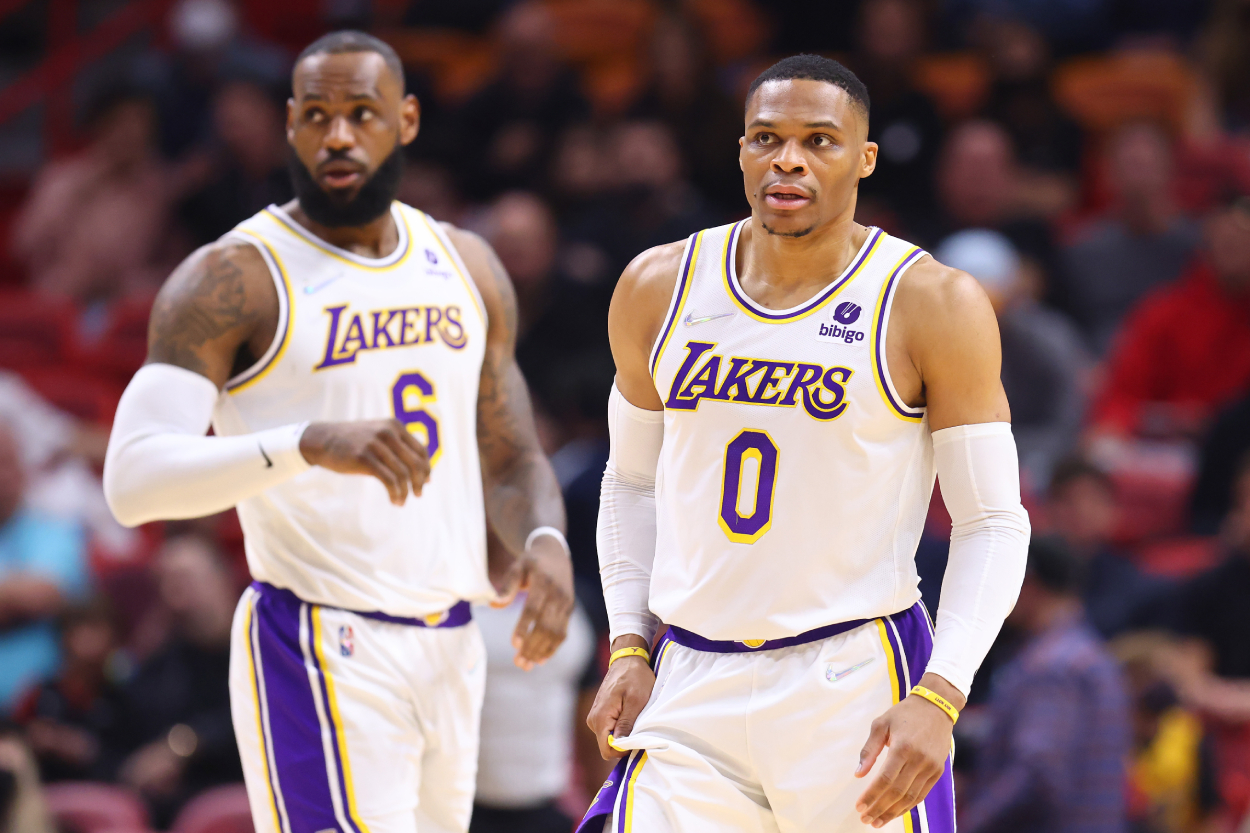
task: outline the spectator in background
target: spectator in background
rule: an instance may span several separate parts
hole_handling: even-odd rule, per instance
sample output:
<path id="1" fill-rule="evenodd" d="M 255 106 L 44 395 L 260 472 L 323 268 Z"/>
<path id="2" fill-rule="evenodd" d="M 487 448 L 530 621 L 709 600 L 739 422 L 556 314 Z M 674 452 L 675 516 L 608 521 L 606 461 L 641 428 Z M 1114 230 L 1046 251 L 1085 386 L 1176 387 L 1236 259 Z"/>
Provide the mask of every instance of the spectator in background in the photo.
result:
<path id="1" fill-rule="evenodd" d="M 1130 750 L 1129 708 L 1119 670 L 1081 614 L 1078 563 L 1060 542 L 1036 537 L 1030 544 L 1024 583 L 1008 624 L 1024 631 L 1028 638 L 1017 656 L 997 672 L 988 711 L 985 747 L 978 750 L 976 772 L 960 808 L 959 830 L 971 833 L 1121 833 L 1125 829 L 1124 760 Z"/>
<path id="2" fill-rule="evenodd" d="M 105 501 L 96 468 L 103 464 L 109 434 L 105 427 L 80 421 L 47 402 L 16 373 L 0 369 L 0 418 L 14 433 L 26 476 L 25 506 L 34 512 L 80 526 L 88 534 L 91 550 L 108 557 L 123 561 L 132 555 L 141 543 L 140 532 L 122 527 L 114 518 Z"/>
<path id="3" fill-rule="evenodd" d="M 497 35 L 500 51 L 499 70 L 494 80 L 473 96 L 459 113 L 458 142 L 461 163 L 456 167 L 471 198 L 488 198 L 510 189 L 540 190 L 555 144 L 549 138 L 559 135 L 565 127 L 586 117 L 590 108 L 580 92 L 577 76 L 559 61 L 552 16 L 539 2 L 516 3 L 498 22 Z"/>
<path id="4" fill-rule="evenodd" d="M 1250 198 L 1238 197 L 1211 213 L 1204 226 L 1205 250 L 1180 279 L 1149 294 L 1131 311 L 1110 356 L 1104 386 L 1094 405 L 1092 417 L 1096 433 L 1107 435 L 1191 435 L 1199 431 L 1215 411 L 1250 389 Z"/>
<path id="5" fill-rule="evenodd" d="M 207 787 L 243 780 L 231 719 L 228 680 L 230 633 L 237 593 L 232 577 L 215 545 L 203 539 L 188 536 L 166 541 L 157 557 L 156 568 L 161 611 L 167 619 L 170 634 L 164 645 L 140 664 L 126 688 L 125 696 L 133 740 L 140 746 L 121 764 L 120 780 L 140 791 L 149 802 L 158 827 L 164 827 L 188 798 Z"/>
<path id="6" fill-rule="evenodd" d="M 1119 509 L 1114 482 L 1104 471 L 1081 458 L 1070 458 L 1056 466 L 1051 480 L 1046 508 L 1050 531 L 1062 539 L 1081 565 L 1081 593 L 1086 621 L 1105 638 L 1110 638 L 1126 631 L 1167 624 L 1172 585 L 1165 580 L 1144 574 L 1133 562 L 1129 554 L 1116 547 L 1112 539 L 1119 519 Z"/>
<path id="7" fill-rule="evenodd" d="M 112 781 L 128 740 L 124 706 L 111 664 L 118 646 L 117 624 L 110 604 L 101 596 L 92 601 L 71 607 L 60 618 L 61 643 L 64 658 L 62 671 L 29 691 L 15 712 L 15 719 L 23 725 L 38 761 L 43 782 L 81 780 Z"/>
<path id="8" fill-rule="evenodd" d="M 30 510 L 24 504 L 26 479 L 15 434 L 5 423 L 0 422 L 0 670 L 0 715 L 7 715 L 16 704 L 16 699 L 29 686 L 55 673 L 59 666 L 60 654 L 54 621 L 68 603 L 86 591 L 88 582 L 83 539 L 77 526 Z"/>
<path id="9" fill-rule="evenodd" d="M 1200 52 L 1207 78 L 1214 87 L 1225 128 L 1243 133 L 1250 125 L 1250 17 L 1242 0 L 1215 0 L 1206 23 L 1206 31 L 1200 41 Z"/>
<path id="10" fill-rule="evenodd" d="M 0 831 L 7 833 L 57 833 L 58 828 L 48 808 L 42 792 L 37 765 L 33 755 L 16 728 L 5 724 L 0 724 Z"/>
<path id="11" fill-rule="evenodd" d="M 859 210 L 884 211 L 905 229 L 912 226 L 935 209 L 932 187 L 934 168 L 942 139 L 943 123 L 931 99 L 912 83 L 916 62 L 925 44 L 925 21 L 920 0 L 884 0 L 860 6 L 858 31 L 859 49 L 852 66 L 871 92 L 871 117 L 868 140 L 879 143 L 877 164 L 872 176 L 860 181 Z"/>
<path id="12" fill-rule="evenodd" d="M 212 104 L 213 131 L 218 144 L 213 153 L 213 171 L 206 185 L 188 197 L 180 206 L 180 216 L 198 246 L 210 243 L 242 221 L 268 205 L 286 203 L 293 195 L 286 165 L 288 150 L 285 134 L 283 109 L 262 84 L 246 80 L 228 81 L 215 93 Z"/>
<path id="13" fill-rule="evenodd" d="M 1158 126 L 1144 122 L 1124 126 L 1111 137 L 1106 153 L 1106 164 L 1114 202 L 1111 213 L 1083 228 L 1062 251 L 1063 267 L 1057 276 L 1056 300 L 1079 326 L 1096 355 L 1105 354 L 1126 313 L 1145 293 L 1179 276 L 1200 240 L 1200 225 L 1179 213 L 1172 199 L 1173 155 L 1169 139 Z"/>
<path id="14" fill-rule="evenodd" d="M 736 140 L 742 134 L 742 107 L 718 87 L 705 41 L 691 21 L 679 15 L 669 14 L 657 20 L 652 34 L 648 64 L 652 74 L 649 84 L 627 115 L 630 120 L 661 120 L 672 128 L 692 183 L 713 205 L 716 212 L 727 216 L 741 214 L 746 208 Z"/>
<path id="15" fill-rule="evenodd" d="M 954 234 L 941 243 L 934 255 L 941 263 L 970 273 L 985 289 L 997 314 L 1002 346 L 1002 382 L 1011 407 L 1013 429 L 1027 486 L 1044 490 L 1056 461 L 1069 452 L 1077 437 L 1083 415 L 1088 361 L 1077 333 L 1065 317 L 1041 306 L 1032 296 L 1018 256 L 1010 241 L 998 232 L 974 228 Z"/>
<path id="16" fill-rule="evenodd" d="M 1209 816 L 1218 806 L 1212 745 L 1199 716 L 1179 704 L 1175 693 L 1161 669 L 1166 656 L 1177 649 L 1174 638 L 1159 632 L 1143 632 L 1118 638 L 1110 647 L 1123 668 L 1132 703 L 1133 751 L 1128 770 L 1128 807 L 1132 833 L 1188 833 L 1204 829 Z"/>
<path id="17" fill-rule="evenodd" d="M 1201 444 L 1196 477 L 1191 494 L 1190 507 L 1191 531 L 1203 535 L 1212 535 L 1218 532 L 1233 504 L 1235 486 L 1240 462 L 1250 451 L 1250 394 L 1222 410 L 1216 417 Z"/>
<path id="18" fill-rule="evenodd" d="M 149 98 L 126 87 L 104 91 L 90 107 L 86 124 L 92 140 L 82 152 L 47 166 L 36 179 L 17 220 L 13 238 L 13 255 L 28 267 L 32 287 L 47 294 L 68 296 L 81 301 L 108 300 L 122 295 L 154 293 L 181 252 L 168 236 L 170 208 L 184 187 L 177 174 L 160 160 L 155 145 L 156 112 Z"/>
<path id="19" fill-rule="evenodd" d="M 1080 128 L 1063 113 L 1052 95 L 1051 74 L 1052 64 L 1049 44 L 1036 29 L 1020 19 L 986 18 L 974 25 L 974 37 L 988 61 L 992 76 L 988 100 L 982 110 L 983 115 L 1002 125 L 1010 136 L 1017 151 L 1024 186 L 1020 194 L 1038 214 L 1052 218 L 1074 203 L 1077 193 L 1077 175 L 1081 164 L 1082 138 Z"/>
<path id="20" fill-rule="evenodd" d="M 1195 577 L 1182 589 L 1182 631 L 1199 642 L 1202 649 L 1187 651 L 1190 673 L 1183 678 L 1179 689 L 1184 700 L 1209 715 L 1235 723 L 1250 723 L 1250 622 L 1250 456 L 1244 456 L 1239 463 L 1232 510 L 1225 524 L 1224 538 L 1228 551 L 1222 563 Z"/>
<path id="21" fill-rule="evenodd" d="M 580 604 L 571 616 L 566 640 L 546 663 L 527 672 L 516 667 L 511 639 L 523 605 L 523 595 L 504 608 L 476 605 L 473 615 L 485 641 L 488 673 L 481 720 L 481 740 L 474 809 L 469 833 L 568 833 L 575 822 L 557 806 L 557 801 L 570 786 L 575 753 L 582 777 L 581 796 L 586 803 L 611 766 L 603 762 L 584 722 L 600 682 L 594 633 Z"/>
<path id="22" fill-rule="evenodd" d="M 1021 201 L 1022 184 L 1021 173 L 1010 136 L 1001 125 L 987 120 L 974 120 L 962 124 L 950 131 L 940 154 L 936 178 L 941 214 L 932 219 L 928 228 L 920 231 L 926 245 L 932 245 L 954 231 L 969 228 L 987 228 L 1001 232 L 1011 241 L 1020 256 L 1028 280 L 1036 286 L 1049 289 L 1051 277 L 1056 273 L 1056 252 L 1048 223 L 1027 213 Z"/>

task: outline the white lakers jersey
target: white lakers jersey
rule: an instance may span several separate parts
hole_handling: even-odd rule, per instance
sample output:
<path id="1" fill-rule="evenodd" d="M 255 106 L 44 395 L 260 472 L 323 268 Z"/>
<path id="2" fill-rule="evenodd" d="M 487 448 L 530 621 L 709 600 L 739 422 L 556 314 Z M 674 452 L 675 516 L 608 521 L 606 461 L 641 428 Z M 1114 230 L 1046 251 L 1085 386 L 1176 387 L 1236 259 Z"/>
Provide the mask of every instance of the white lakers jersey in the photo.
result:
<path id="1" fill-rule="evenodd" d="M 227 237 L 255 245 L 272 271 L 280 303 L 280 322 L 272 345 L 255 365 L 228 382 L 215 407 L 213 425 L 219 435 L 237 435 L 302 421 L 372 420 L 394 417 L 428 445 L 432 474 L 421 495 L 396 508 L 376 478 L 342 474 L 316 467 L 237 506 L 252 577 L 289 590 L 308 602 L 408 617 L 435 615 L 462 599 L 483 601 L 493 596 L 486 569 L 484 505 L 476 433 L 476 407 L 487 325 L 481 298 L 456 250 L 437 223 L 419 211 L 395 202 L 391 211 L 399 230 L 399 247 L 384 259 L 365 258 L 333 246 L 311 234 L 274 205 L 238 225 Z"/>
<path id="2" fill-rule="evenodd" d="M 734 261 L 742 223 L 701 231 L 688 241 L 668 315 L 650 357 L 654 381 L 665 407 L 664 439 L 657 479 L 657 542 L 649 604 L 659 619 L 710 639 L 751 641 L 787 637 L 829 624 L 897 613 L 920 599 L 914 558 L 935 479 L 931 438 L 923 410 L 906 407 L 891 384 L 884 352 L 891 303 L 901 275 L 925 253 L 874 228 L 844 274 L 806 303 L 789 310 L 769 310 L 752 301 L 738 283 Z"/>

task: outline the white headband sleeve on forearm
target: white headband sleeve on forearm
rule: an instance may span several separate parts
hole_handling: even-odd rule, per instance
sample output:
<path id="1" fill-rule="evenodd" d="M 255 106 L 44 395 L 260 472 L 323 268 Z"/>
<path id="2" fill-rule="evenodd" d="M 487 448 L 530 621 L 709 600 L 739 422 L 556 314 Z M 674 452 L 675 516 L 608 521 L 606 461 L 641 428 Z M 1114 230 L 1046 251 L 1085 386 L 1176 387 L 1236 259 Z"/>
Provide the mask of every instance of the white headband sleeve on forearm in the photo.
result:
<path id="1" fill-rule="evenodd" d="M 936 467 L 941 491 L 953 523 L 948 562 L 942 586 L 932 655 L 926 670 L 942 676 L 967 696 L 976 672 L 1017 600 L 1024 574 L 1030 533 L 1030 520 L 1021 503 L 1017 449 L 1008 422 L 956 426 L 932 433 Z"/>
<path id="2" fill-rule="evenodd" d="M 299 440 L 308 423 L 288 425 L 250 434 L 226 437 L 206 436 L 219 390 L 206 377 L 176 366 L 158 363 L 143 366 L 129 383 L 118 405 L 106 456 L 103 477 L 105 497 L 117 520 L 128 527 L 152 521 L 199 517 L 221 512 L 310 468 L 299 450 Z"/>
<path id="3" fill-rule="evenodd" d="M 636 634 L 651 642 L 660 623 L 649 608 L 649 589 L 656 542 L 656 514 L 655 481 L 663 438 L 663 411 L 651 411 L 636 407 L 624 399 L 614 383 L 608 405 L 610 453 L 602 484 L 596 539 L 602 584 L 610 626 L 609 641 L 625 634 Z"/>

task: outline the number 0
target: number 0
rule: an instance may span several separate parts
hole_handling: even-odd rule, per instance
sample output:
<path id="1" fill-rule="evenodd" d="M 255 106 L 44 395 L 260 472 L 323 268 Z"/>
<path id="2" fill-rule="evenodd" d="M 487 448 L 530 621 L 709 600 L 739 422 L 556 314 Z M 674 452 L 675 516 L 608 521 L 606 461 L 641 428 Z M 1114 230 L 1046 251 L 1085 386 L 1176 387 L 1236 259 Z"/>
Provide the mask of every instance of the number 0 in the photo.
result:
<path id="1" fill-rule="evenodd" d="M 779 454 L 778 448 L 766 432 L 752 429 L 744 429 L 727 445 L 724 466 L 724 472 L 719 519 L 720 526 L 732 542 L 750 544 L 756 542 L 770 529 L 773 499 Z"/>

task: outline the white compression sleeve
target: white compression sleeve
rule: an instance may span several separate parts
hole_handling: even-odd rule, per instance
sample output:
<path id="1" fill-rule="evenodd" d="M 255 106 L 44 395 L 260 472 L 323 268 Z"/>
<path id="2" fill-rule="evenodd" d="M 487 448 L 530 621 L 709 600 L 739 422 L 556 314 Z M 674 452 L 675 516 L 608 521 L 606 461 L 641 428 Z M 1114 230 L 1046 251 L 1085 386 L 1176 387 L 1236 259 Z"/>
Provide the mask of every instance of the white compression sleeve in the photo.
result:
<path id="1" fill-rule="evenodd" d="M 197 373 L 168 364 L 144 365 L 130 382 L 119 403 L 107 451 L 103 476 L 105 497 L 116 518 L 127 527 L 152 521 L 199 517 L 223 511 L 309 468 L 299 449 L 299 440 L 307 423 L 289 425 L 245 435 L 226 437 L 206 437 L 218 391 L 212 382 Z"/>
<path id="2" fill-rule="evenodd" d="M 614 384 L 609 399 L 610 455 L 603 479 L 596 537 L 602 584 L 610 627 L 610 641 L 624 634 L 637 634 L 650 641 L 658 630 L 659 620 L 649 611 L 649 589 L 656 542 L 655 480 L 663 438 L 663 411 L 650 411 L 634 406 L 625 399 Z"/>
<path id="3" fill-rule="evenodd" d="M 926 670 L 939 675 L 968 695 L 973 677 L 1017 600 L 1024 574 L 1030 531 L 1029 517 L 1021 504 L 1018 455 L 1009 423 L 999 422 L 958 426 L 933 432 L 932 439 L 941 491 L 953 523 L 948 563 L 942 586 L 932 655 Z"/>

